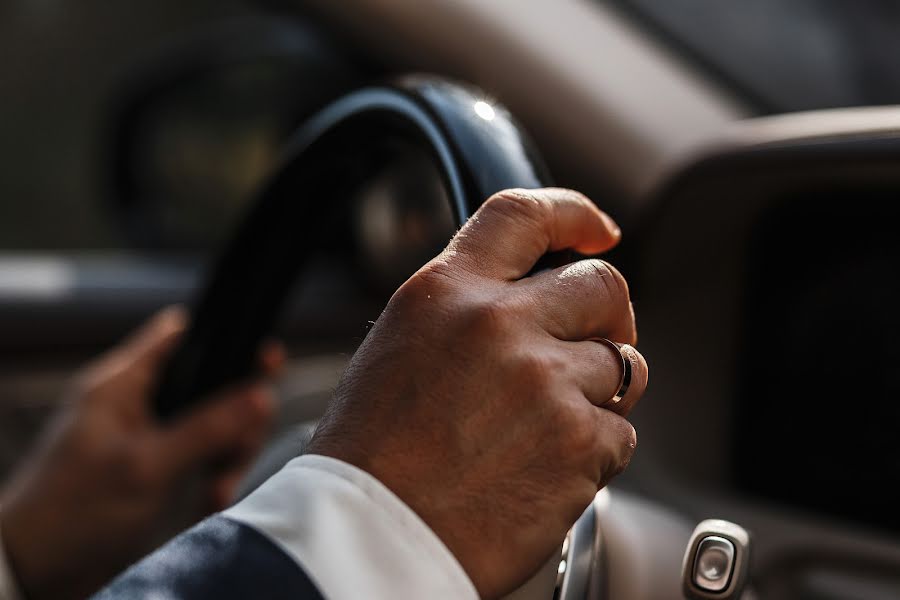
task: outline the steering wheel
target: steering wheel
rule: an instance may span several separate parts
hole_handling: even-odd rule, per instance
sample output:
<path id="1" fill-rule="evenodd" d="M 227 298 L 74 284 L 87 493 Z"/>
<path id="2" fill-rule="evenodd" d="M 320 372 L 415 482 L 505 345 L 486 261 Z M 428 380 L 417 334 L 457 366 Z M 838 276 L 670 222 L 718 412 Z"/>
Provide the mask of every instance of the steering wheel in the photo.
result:
<path id="1" fill-rule="evenodd" d="M 341 200 L 379 169 L 392 148 L 402 142 L 430 155 L 438 166 L 457 225 L 461 225 L 489 195 L 511 187 L 537 188 L 549 184 L 547 172 L 528 139 L 504 108 L 485 102 L 473 91 L 439 79 L 407 78 L 392 85 L 363 89 L 341 98 L 310 119 L 291 139 L 282 161 L 219 258 L 195 304 L 190 328 L 164 372 L 155 396 L 156 413 L 165 421 L 217 388 L 252 374 L 258 346 L 271 329 L 302 265 L 330 232 L 347 205 Z"/>
<path id="2" fill-rule="evenodd" d="M 348 207 L 345 198 L 378 173 L 399 146 L 429 156 L 437 167 L 457 226 L 462 225 L 486 198 L 505 188 L 539 188 L 551 183 L 547 170 L 524 132 L 503 107 L 485 101 L 476 91 L 439 78 L 412 77 L 354 92 L 332 103 L 306 122 L 290 140 L 282 160 L 220 256 L 194 304 L 190 327 L 165 367 L 154 395 L 154 409 L 162 422 L 172 418 L 217 389 L 253 374 L 257 349 L 272 328 L 304 263 L 334 229 Z M 606 598 L 612 593 L 625 597 L 646 597 L 611 580 L 614 571 L 619 573 L 618 581 L 639 579 L 644 565 L 634 559 L 630 565 L 608 564 L 609 557 L 630 554 L 613 549 L 617 541 L 641 529 L 670 527 L 680 547 L 689 530 L 676 516 L 659 518 L 660 510 L 628 501 L 611 505 L 608 491 L 603 490 L 571 529 L 559 552 L 527 583 L 508 598 L 523 600 Z M 694 565 L 693 554 L 701 544 L 698 540 L 690 549 L 684 565 Z M 558 257 L 544 257 L 534 270 L 559 262 Z M 732 594 L 708 594 L 702 590 L 690 597 L 723 598 Z M 297 450 L 292 444 L 283 457 L 285 463 Z M 737 575 L 728 591 L 735 590 Z"/>
<path id="3" fill-rule="evenodd" d="M 335 101 L 305 123 L 289 142 L 284 157 L 220 256 L 193 307 L 191 325 L 163 371 L 154 396 L 154 407 L 160 420 L 169 420 L 214 390 L 253 374 L 258 346 L 270 332 L 305 261 L 334 227 L 347 206 L 342 200 L 381 168 L 390 152 L 400 144 L 429 155 L 438 168 L 456 224 L 461 226 L 486 198 L 503 189 L 544 187 L 550 183 L 548 172 L 528 138 L 503 107 L 485 101 L 476 91 L 436 78 L 410 77 L 382 86 L 366 88 Z M 513 595 L 517 598 L 547 599 L 552 596 L 560 557 L 556 556 L 531 582 Z"/>

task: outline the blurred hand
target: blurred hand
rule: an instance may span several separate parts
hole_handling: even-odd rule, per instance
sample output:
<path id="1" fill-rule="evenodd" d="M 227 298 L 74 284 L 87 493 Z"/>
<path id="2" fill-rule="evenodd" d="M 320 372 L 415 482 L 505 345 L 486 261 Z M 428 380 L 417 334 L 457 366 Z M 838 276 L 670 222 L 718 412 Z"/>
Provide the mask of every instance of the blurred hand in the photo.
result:
<path id="1" fill-rule="evenodd" d="M 185 317 L 181 309 L 164 310 L 132 338 L 88 368 L 77 381 L 68 402 L 46 432 L 37 453 L 28 460 L 2 495 L 2 531 L 10 560 L 29 600 L 83 597 L 175 533 L 207 514 L 225 506 L 243 471 L 263 443 L 274 407 L 269 391 L 260 381 L 231 389 L 164 427 L 155 421 L 148 398 L 163 361 L 185 327 Z M 279 348 L 272 348 L 263 354 L 264 367 L 270 374 L 279 368 L 283 359 Z"/>
<path id="2" fill-rule="evenodd" d="M 646 387 L 648 367 L 636 350 L 626 347 L 634 372 L 631 388 L 621 403 L 610 405 L 622 375 L 621 356 L 606 344 L 587 340 L 600 336 L 631 345 L 637 341 L 628 287 L 618 270 L 596 258 L 526 277 L 538 259 L 547 252 L 571 248 L 583 254 L 603 253 L 619 242 L 619 228 L 584 197 L 569 190 L 506 191 L 490 198 L 454 238 L 444 252 L 420 270 L 398 290 L 352 360 L 339 385 L 333 402 L 311 443 L 308 451 L 345 460 L 373 474 L 413 508 L 454 553 L 483 597 L 496 597 L 517 587 L 548 559 L 599 489 L 627 466 L 636 445 L 635 431 L 625 418 Z"/>

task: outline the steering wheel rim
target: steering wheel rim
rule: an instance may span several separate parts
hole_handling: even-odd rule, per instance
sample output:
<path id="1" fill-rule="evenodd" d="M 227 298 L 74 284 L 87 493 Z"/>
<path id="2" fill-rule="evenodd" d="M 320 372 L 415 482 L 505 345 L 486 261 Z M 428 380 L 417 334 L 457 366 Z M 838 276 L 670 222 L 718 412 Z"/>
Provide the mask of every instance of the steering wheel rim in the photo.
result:
<path id="1" fill-rule="evenodd" d="M 328 232 L 346 204 L 339 199 L 378 168 L 380 150 L 393 140 L 416 145 L 436 159 L 458 225 L 462 224 L 487 197 L 505 188 L 538 188 L 550 184 L 547 171 L 526 134 L 503 107 L 489 103 L 472 89 L 437 78 L 408 77 L 388 85 L 370 87 L 349 94 L 323 109 L 298 130 L 288 144 L 284 158 L 221 253 L 193 305 L 191 325 L 164 368 L 152 400 L 157 416 L 165 422 L 209 395 L 212 391 L 249 376 L 255 371 L 257 348 L 268 335 L 305 260 Z M 301 189 L 312 202 L 297 201 L 296 192 Z M 314 224 L 298 235 L 298 225 Z"/>

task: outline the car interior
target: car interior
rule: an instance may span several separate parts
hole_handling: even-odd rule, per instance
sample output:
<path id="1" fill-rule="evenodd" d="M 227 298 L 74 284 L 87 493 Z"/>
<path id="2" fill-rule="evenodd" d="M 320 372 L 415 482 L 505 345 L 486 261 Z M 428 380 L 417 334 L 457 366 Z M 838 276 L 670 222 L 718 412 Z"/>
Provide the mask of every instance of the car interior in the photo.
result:
<path id="1" fill-rule="evenodd" d="M 15 0 L 0 8 L 0 48 L 9 59 L 0 68 L 0 152 L 5 164 L 0 181 L 0 467 L 5 476 L 27 450 L 78 368 L 164 305 L 182 302 L 194 307 L 193 344 L 167 373 L 166 397 L 178 405 L 224 381 L 272 328 L 289 349 L 277 429 L 240 489 L 245 495 L 302 449 L 349 358 L 398 285 L 441 249 L 456 229 L 489 194 L 511 186 L 561 185 L 583 191 L 622 225 L 623 243 L 607 257 L 629 280 L 640 332 L 639 348 L 651 367 L 650 387 L 631 418 L 641 440 L 634 459 L 576 523 L 538 586 L 518 592 L 515 598 L 606 599 L 738 598 L 875 600 L 900 597 L 900 499 L 893 483 L 900 475 L 897 351 L 900 241 L 894 230 L 900 182 L 900 74 L 893 63 L 900 10 L 887 2 L 851 4 L 756 2 L 740 8 L 705 0 L 421 0 L 410 2 L 291 0 L 66 4 Z M 732 561 L 723 587 L 697 584 L 697 559 L 712 537 L 726 540 Z M 243 304 L 225 291 L 252 281 L 255 292 Z"/>

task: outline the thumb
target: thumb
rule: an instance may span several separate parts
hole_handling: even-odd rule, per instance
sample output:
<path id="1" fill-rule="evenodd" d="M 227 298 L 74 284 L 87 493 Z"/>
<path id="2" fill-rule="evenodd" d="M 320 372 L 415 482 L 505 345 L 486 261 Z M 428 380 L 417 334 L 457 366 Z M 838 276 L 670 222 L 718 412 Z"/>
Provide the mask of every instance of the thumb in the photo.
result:
<path id="1" fill-rule="evenodd" d="M 181 336 L 187 325 L 188 315 L 183 307 L 176 305 L 161 310 L 150 319 L 114 351 L 121 355 L 124 359 L 135 367 L 147 372 L 155 372 L 164 358 L 168 355 Z"/>

